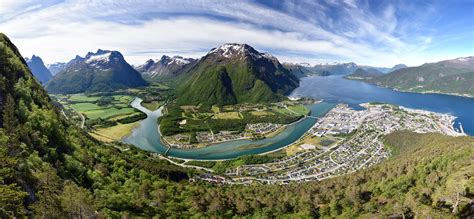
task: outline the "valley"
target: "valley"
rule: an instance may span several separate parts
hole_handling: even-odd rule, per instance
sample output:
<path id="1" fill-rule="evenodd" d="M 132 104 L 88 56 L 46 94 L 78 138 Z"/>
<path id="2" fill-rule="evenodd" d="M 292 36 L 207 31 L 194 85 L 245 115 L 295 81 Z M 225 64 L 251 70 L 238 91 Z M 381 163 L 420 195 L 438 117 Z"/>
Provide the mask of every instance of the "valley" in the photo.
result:
<path id="1" fill-rule="evenodd" d="M 317 101 L 309 100 L 291 101 L 287 101 L 269 104 L 255 104 L 245 103 L 234 105 L 225 105 L 221 107 L 214 105 L 209 111 L 203 107 L 188 105 L 180 106 L 178 110 L 172 106 L 165 107 L 166 112 L 160 119 L 160 130 L 163 135 L 163 140 L 165 144 L 173 148 L 184 149 L 191 149 L 195 147 L 204 147 L 213 144 L 230 141 L 247 139 L 252 140 L 260 139 L 273 136 L 279 133 L 286 125 L 297 121 L 303 118 L 309 114 L 309 110 L 302 104 L 313 104 Z"/>
<path id="2" fill-rule="evenodd" d="M 391 219 L 442 218 L 474 218 L 474 1 L 400 0 L 392 1 L 339 0 L 296 1 L 292 0 L 238 0 L 234 1 L 192 0 L 103 1 L 99 0 L 48 0 L 44 1 L 2 0 L 0 4 L 0 170 L 0 218 L 64 218 L 68 219 L 137 218 L 246 218 L 304 218 L 387 218 Z"/>

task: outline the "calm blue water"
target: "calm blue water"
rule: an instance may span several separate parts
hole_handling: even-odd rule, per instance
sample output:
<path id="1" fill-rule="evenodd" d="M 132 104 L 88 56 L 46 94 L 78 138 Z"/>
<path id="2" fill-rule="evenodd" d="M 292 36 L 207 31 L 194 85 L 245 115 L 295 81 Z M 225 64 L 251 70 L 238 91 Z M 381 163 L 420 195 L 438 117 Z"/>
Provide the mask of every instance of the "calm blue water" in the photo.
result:
<path id="1" fill-rule="evenodd" d="M 318 98 L 330 103 L 346 103 L 352 106 L 368 102 L 382 102 L 394 104 L 410 108 L 427 110 L 436 112 L 447 113 L 458 117 L 455 127 L 458 127 L 458 122 L 461 122 L 465 132 L 470 135 L 474 135 L 474 98 L 469 98 L 438 94 L 424 94 L 395 91 L 391 89 L 378 87 L 373 85 L 358 81 L 354 81 L 345 79 L 341 76 L 330 76 L 326 77 L 310 77 L 302 78 L 300 85 L 290 96 Z"/>
<path id="2" fill-rule="evenodd" d="M 337 103 L 346 103 L 357 109 L 362 109 L 358 104 L 369 102 L 382 102 L 394 104 L 410 108 L 427 110 L 431 111 L 451 114 L 457 117 L 456 125 L 461 122 L 465 132 L 470 135 L 474 135 L 474 98 L 469 98 L 437 94 L 423 94 L 400 92 L 385 88 L 382 88 L 359 81 L 346 80 L 341 76 L 315 77 L 310 77 L 302 78 L 300 85 L 290 96 L 299 97 L 311 97 L 324 100 L 323 103 L 310 106 L 313 116 L 320 117 L 324 115 Z M 281 133 L 274 137 L 255 141 L 243 140 L 228 142 L 217 144 L 203 148 L 188 150 L 171 149 L 168 153 L 170 156 L 182 158 L 208 160 L 228 159 L 248 154 L 258 154 L 268 152 L 285 146 L 295 141 L 300 137 L 314 124 L 316 120 L 312 118 L 307 118 L 299 122 L 291 125 Z M 163 153 L 168 149 L 161 143 L 158 131 L 157 119 L 161 114 L 161 110 L 152 112 L 144 108 L 140 105 L 141 100 L 137 99 L 131 105 L 141 110 L 147 114 L 148 118 L 142 121 L 140 127 L 136 128 L 131 135 L 123 140 L 144 150 Z"/>
<path id="3" fill-rule="evenodd" d="M 304 134 L 307 130 L 313 126 L 316 121 L 314 118 L 307 118 L 289 126 L 283 131 L 276 136 L 269 138 L 254 141 L 248 140 L 241 140 L 221 143 L 202 148 L 189 150 L 171 149 L 168 153 L 169 156 L 191 159 L 210 160 L 228 159 L 237 157 L 242 155 L 255 154 L 259 154 L 271 151 L 283 147 L 292 143 Z M 168 148 L 161 143 L 158 131 L 157 118 L 162 115 L 160 110 L 152 112 L 144 108 L 140 105 L 141 100 L 137 99 L 131 105 L 144 112 L 148 115 L 147 119 L 143 120 L 138 128 L 134 129 L 131 135 L 124 139 L 125 142 L 132 144 L 144 150 L 155 152 L 164 153 Z M 322 117 L 335 105 L 330 103 L 321 103 L 309 106 L 311 110 L 311 115 L 315 117 Z"/>

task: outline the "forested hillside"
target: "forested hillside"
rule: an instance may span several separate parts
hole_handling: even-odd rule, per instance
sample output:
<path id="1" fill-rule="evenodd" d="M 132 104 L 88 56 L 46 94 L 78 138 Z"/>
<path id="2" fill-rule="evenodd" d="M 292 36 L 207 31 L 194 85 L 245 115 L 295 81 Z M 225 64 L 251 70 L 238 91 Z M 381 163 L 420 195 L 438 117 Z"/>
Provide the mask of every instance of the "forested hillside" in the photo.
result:
<path id="1" fill-rule="evenodd" d="M 435 63 L 429 63 L 416 67 L 410 67 L 397 70 L 388 74 L 373 78 L 369 82 L 382 86 L 407 91 L 417 92 L 440 93 L 474 97 L 474 57 L 464 57 L 456 59 L 448 60 Z"/>
<path id="2" fill-rule="evenodd" d="M 194 105 L 203 104 L 203 106 L 236 104 L 237 103 L 251 103 L 276 102 L 285 99 L 284 95 L 290 92 L 299 85 L 299 79 L 284 68 L 277 59 L 269 54 L 259 52 L 250 46 L 245 44 L 225 44 L 217 48 L 212 49 L 207 55 L 202 58 L 184 74 L 190 76 L 177 87 L 177 101 L 179 105 Z"/>
<path id="3" fill-rule="evenodd" d="M 0 131 L 0 218 L 32 216 L 50 218 L 130 217 L 135 216 L 180 217 L 217 217 L 228 218 L 234 215 L 240 216 L 301 218 L 306 217 L 333 217 L 352 218 L 357 216 L 378 217 L 396 216 L 401 217 L 466 217 L 474 211 L 471 201 L 474 196 L 473 162 L 474 141 L 472 137 L 448 137 L 437 134 L 394 133 L 386 137 L 386 144 L 394 154 L 392 158 L 378 166 L 346 176 L 318 182 L 283 185 L 220 186 L 203 183 L 191 183 L 185 179 L 196 173 L 172 165 L 153 156 L 149 153 L 124 145 L 109 145 L 96 142 L 81 130 L 70 124 L 51 103 L 45 91 L 34 79 L 17 49 L 6 36 L 0 34 L 0 101 L 2 120 Z"/>

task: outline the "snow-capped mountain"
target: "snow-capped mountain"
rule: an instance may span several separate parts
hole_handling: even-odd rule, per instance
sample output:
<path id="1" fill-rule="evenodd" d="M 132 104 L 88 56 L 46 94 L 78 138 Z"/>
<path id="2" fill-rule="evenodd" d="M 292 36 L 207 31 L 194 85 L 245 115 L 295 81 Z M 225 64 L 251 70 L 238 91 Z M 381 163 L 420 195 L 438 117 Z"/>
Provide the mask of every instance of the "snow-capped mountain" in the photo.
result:
<path id="1" fill-rule="evenodd" d="M 67 63 L 61 62 L 54 62 L 56 63 L 48 64 L 47 67 L 49 71 L 50 71 L 53 76 L 57 75 L 56 74 L 64 69 Z"/>
<path id="2" fill-rule="evenodd" d="M 42 60 L 39 56 L 34 55 L 30 58 L 32 59 L 26 57 L 25 59 L 27 63 L 28 66 L 35 77 L 43 84 L 50 80 L 52 77 L 52 76 L 51 72 L 47 69 Z"/>
<path id="3" fill-rule="evenodd" d="M 219 105 L 232 104 L 244 102 L 270 102 L 284 99 L 283 95 L 288 93 L 298 86 L 299 80 L 273 56 L 267 53 L 260 53 L 249 45 L 232 43 L 223 45 L 213 49 L 183 73 L 184 77 L 178 88 L 178 103 L 189 104 L 201 103 L 209 105 L 217 104 Z"/>
<path id="4" fill-rule="evenodd" d="M 151 59 L 147 61 L 142 65 L 135 67 L 135 69 L 139 72 L 146 78 L 150 80 L 154 80 L 161 77 L 170 77 L 175 76 L 180 73 L 178 72 L 186 66 L 196 61 L 196 59 L 190 58 L 184 58 L 180 56 L 174 56 L 172 57 L 164 55 L 158 60 L 153 60 Z"/>
<path id="5" fill-rule="evenodd" d="M 90 52 L 84 57 L 77 56 L 69 62 L 66 65 L 51 81 L 47 83 L 46 88 L 50 93 L 67 93 L 90 92 L 110 91 L 118 89 L 133 87 L 144 86 L 148 84 L 143 79 L 140 74 L 127 63 L 121 53 L 117 51 L 103 50 L 99 49 L 96 53 Z"/>
<path id="6" fill-rule="evenodd" d="M 228 43 L 229 44 L 224 44 L 219 47 L 211 49 L 211 51 L 205 56 L 215 56 L 220 57 L 226 59 L 243 59 L 249 57 L 254 59 L 265 58 L 270 59 L 278 62 L 277 58 L 272 55 L 268 53 L 261 53 L 257 51 L 252 47 L 246 44 Z"/>

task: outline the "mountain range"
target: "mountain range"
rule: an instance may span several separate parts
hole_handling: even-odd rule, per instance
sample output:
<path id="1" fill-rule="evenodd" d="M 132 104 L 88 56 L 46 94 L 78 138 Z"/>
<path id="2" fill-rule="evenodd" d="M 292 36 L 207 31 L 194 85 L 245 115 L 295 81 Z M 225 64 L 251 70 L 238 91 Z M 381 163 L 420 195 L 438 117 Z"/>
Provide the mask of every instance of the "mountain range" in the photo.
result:
<path id="1" fill-rule="evenodd" d="M 307 67 L 306 68 L 312 72 L 317 73 L 325 72 L 329 72 L 332 75 L 345 75 L 353 73 L 358 68 L 357 64 L 356 64 L 352 62 L 348 63 L 344 63 L 326 64 L 318 64 L 313 66 Z"/>
<path id="2" fill-rule="evenodd" d="M 187 78 L 177 89 L 178 97 L 177 102 L 181 104 L 202 104 L 209 105 L 216 104 L 220 105 L 247 102 L 255 103 L 276 101 L 284 99 L 284 95 L 296 88 L 299 84 L 298 78 L 292 74 L 272 55 L 265 53 L 260 53 L 250 46 L 245 44 L 225 44 L 221 46 L 213 49 L 206 55 L 189 68 L 185 74 Z"/>
<path id="3" fill-rule="evenodd" d="M 348 75 L 353 74 L 356 70 L 360 69 L 368 72 L 377 73 L 387 73 L 407 67 L 406 65 L 402 64 L 398 64 L 391 68 L 379 67 L 368 66 L 362 65 L 358 65 L 355 63 L 349 62 L 351 63 L 344 63 L 324 64 L 310 65 L 306 63 L 302 64 L 294 63 L 284 63 L 283 65 L 288 69 L 296 76 L 300 78 L 313 75 L 325 76 L 332 75 Z"/>
<path id="4" fill-rule="evenodd" d="M 474 97 L 474 57 L 470 56 L 471 57 L 465 57 L 433 63 L 427 63 L 420 66 L 404 68 L 368 80 L 368 82 L 381 86 L 393 88 L 398 90 L 418 92 L 441 93 Z"/>
<path id="5" fill-rule="evenodd" d="M 343 217 L 352 218 L 362 217 L 391 218 L 412 217 L 469 218 L 472 214 L 472 200 L 474 188 L 472 181 L 474 140 L 471 136 L 452 137 L 431 133 L 423 134 L 407 132 L 397 132 L 384 137 L 384 145 L 393 152 L 393 157 L 380 164 L 348 175 L 326 179 L 318 183 L 304 182 L 299 184 L 279 185 L 254 184 L 248 185 L 216 185 L 205 183 L 188 182 L 188 176 L 197 176 L 199 171 L 179 167 L 150 153 L 125 144 L 103 144 L 92 139 L 87 133 L 70 123 L 52 103 L 47 93 L 33 76 L 17 48 L 6 36 L 0 33 L 0 115 L 0 213 L 0 218 L 27 218 L 31 217 L 58 218 L 183 217 L 254 217 L 325 218 Z"/>
<path id="6" fill-rule="evenodd" d="M 66 64 L 63 69 L 58 72 L 53 79 L 46 84 L 45 88 L 51 93 L 69 93 L 92 92 L 103 92 L 126 88 L 144 86 L 148 85 L 148 84 L 135 69 L 126 62 L 123 56 L 120 52 L 116 51 L 103 50 L 99 49 L 96 53 L 89 52 L 85 57 L 78 56 Z"/>
<path id="7" fill-rule="evenodd" d="M 42 60 L 39 56 L 34 55 L 30 58 L 25 58 L 27 64 L 30 69 L 33 73 L 34 76 L 43 84 L 49 81 L 52 77 L 52 76 L 51 72 L 47 69 Z"/>
<path id="8" fill-rule="evenodd" d="M 145 79 L 151 81 L 157 81 L 161 79 L 170 78 L 178 76 L 180 71 L 188 65 L 189 65 L 196 61 L 196 59 L 190 58 L 184 58 L 180 56 L 174 56 L 172 57 L 164 55 L 158 60 L 150 59 L 143 64 L 134 68 L 139 72 L 140 72 Z"/>

